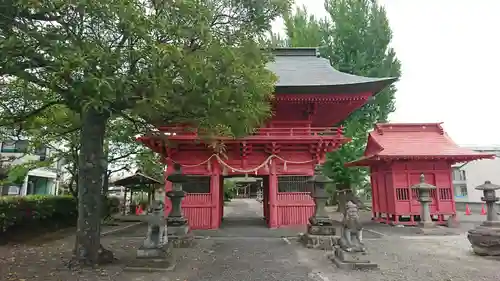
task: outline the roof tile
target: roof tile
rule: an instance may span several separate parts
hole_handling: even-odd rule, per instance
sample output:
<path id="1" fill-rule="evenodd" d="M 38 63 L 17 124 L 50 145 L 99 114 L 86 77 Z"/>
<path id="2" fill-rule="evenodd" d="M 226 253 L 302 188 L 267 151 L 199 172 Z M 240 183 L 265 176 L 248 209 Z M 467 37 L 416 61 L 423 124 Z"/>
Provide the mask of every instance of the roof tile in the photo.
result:
<path id="1" fill-rule="evenodd" d="M 367 160 L 386 159 L 403 159 L 407 158 L 412 159 L 418 158 L 431 159 L 436 158 L 454 160 L 469 161 L 494 157 L 494 155 L 477 152 L 458 146 L 448 135 L 441 126 L 441 123 L 412 123 L 404 124 L 389 123 L 385 124 L 377 124 L 374 129 L 369 135 L 367 149 L 364 156 L 359 160 L 348 164 L 351 166 L 358 162 L 361 164 Z"/>
<path id="2" fill-rule="evenodd" d="M 395 78 L 375 78 L 359 76 L 341 72 L 333 68 L 328 60 L 318 56 L 316 48 L 277 48 L 272 51 L 275 55 L 275 59 L 267 65 L 268 69 L 274 72 L 278 77 L 277 86 L 293 87 L 294 86 L 335 86 L 346 85 L 369 84 L 380 84 L 384 87 L 396 80 Z"/>

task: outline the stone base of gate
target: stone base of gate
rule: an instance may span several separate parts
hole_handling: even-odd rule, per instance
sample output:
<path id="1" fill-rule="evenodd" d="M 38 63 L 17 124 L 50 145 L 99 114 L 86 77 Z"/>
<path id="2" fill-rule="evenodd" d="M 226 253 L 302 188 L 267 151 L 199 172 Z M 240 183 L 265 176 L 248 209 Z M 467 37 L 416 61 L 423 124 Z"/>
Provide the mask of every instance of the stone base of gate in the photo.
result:
<path id="1" fill-rule="evenodd" d="M 339 244 L 340 237 L 335 235 L 317 235 L 307 233 L 303 234 L 299 234 L 298 241 L 306 247 L 309 248 L 313 249 L 326 250 L 332 250 L 336 247 L 335 246 Z"/>
<path id="2" fill-rule="evenodd" d="M 169 243 L 170 242 L 171 242 L 173 247 L 176 248 L 187 248 L 192 246 L 194 242 L 194 236 L 190 229 L 188 225 L 183 225 L 181 226 L 168 226 L 167 230 Z"/>

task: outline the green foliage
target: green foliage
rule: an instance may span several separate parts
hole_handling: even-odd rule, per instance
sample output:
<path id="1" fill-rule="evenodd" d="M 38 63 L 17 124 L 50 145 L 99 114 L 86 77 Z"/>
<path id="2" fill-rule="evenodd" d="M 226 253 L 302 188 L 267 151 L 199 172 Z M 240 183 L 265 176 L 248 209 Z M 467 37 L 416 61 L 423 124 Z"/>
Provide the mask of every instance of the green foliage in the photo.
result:
<path id="1" fill-rule="evenodd" d="M 385 10 L 374 1 L 366 0 L 325 0 L 325 6 L 328 16 L 323 19 L 318 19 L 308 13 L 305 8 L 299 8 L 285 19 L 287 37 L 283 44 L 294 47 L 320 46 L 320 52 L 322 56 L 329 59 L 333 67 L 343 72 L 353 74 L 370 77 L 400 77 L 400 63 L 397 59 L 394 51 L 389 45 L 392 36 Z M 356 188 L 364 187 L 367 180 L 367 170 L 362 168 L 345 168 L 344 163 L 355 160 L 362 156 L 368 133 L 377 122 L 387 122 L 388 115 L 395 110 L 394 103 L 395 86 L 389 86 L 378 94 L 362 108 L 352 114 L 342 124 L 345 128 L 345 135 L 352 138 L 352 142 L 342 146 L 338 151 L 327 154 L 327 160 L 324 166 L 325 174 L 333 179 L 339 188 L 351 187 Z"/>
<path id="2" fill-rule="evenodd" d="M 71 224 L 76 222 L 77 214 L 77 203 L 75 198 L 71 196 L 53 196 L 31 195 L 30 196 L 18 197 L 9 197 L 11 196 L 0 197 L 0 232 L 4 233 L 8 231 L 12 228 L 33 225 L 38 225 L 41 223 L 47 222 L 52 223 Z"/>
<path id="3" fill-rule="evenodd" d="M 25 110 L 21 116 L 30 117 L 55 107 L 63 106 L 76 113 L 88 112 L 91 107 L 97 112 L 114 116 L 141 116 L 149 120 L 174 123 L 192 123 L 203 128 L 236 135 L 247 133 L 269 115 L 269 107 L 267 101 L 273 91 L 275 76 L 264 68 L 268 58 L 260 49 L 255 38 L 264 34 L 270 28 L 270 21 L 286 10 L 290 4 L 288 0 L 255 2 L 241 1 L 78 1 L 70 3 L 54 0 L 39 2 L 16 1 L 0 20 L 2 28 L 0 64 L 0 75 L 11 76 L 19 91 L 6 96 L 10 103 L 13 94 L 21 99 L 9 107 L 15 114 L 5 120 L 14 120 L 20 116 L 19 110 L 28 107 L 33 110 Z M 24 99 L 31 101 L 32 105 L 25 105 Z"/>
<path id="4" fill-rule="evenodd" d="M 231 180 L 225 180 L 223 186 L 224 195 L 223 193 L 224 199 L 224 201 L 231 201 L 236 195 L 236 188 L 237 190 L 236 182 Z"/>
<path id="5" fill-rule="evenodd" d="M 143 174 L 163 182 L 164 172 L 164 167 L 165 167 L 162 163 L 162 157 L 158 154 L 149 149 L 143 149 L 140 153 L 136 155 L 135 159 L 137 168 L 141 170 Z"/>
<path id="6" fill-rule="evenodd" d="M 9 85 L 0 89 L 0 127 L 16 132 L 36 129 L 35 122 L 44 124 L 36 134 L 41 135 L 55 123 L 60 136 L 69 134 L 70 139 L 59 143 L 71 143 L 71 149 L 61 149 L 63 153 L 79 151 L 76 169 L 79 203 L 88 212 L 80 213 L 76 252 L 81 262 L 94 265 L 97 261 L 99 246 L 99 235 L 83 234 L 97 231 L 101 216 L 96 211 L 101 203 L 99 196 L 103 185 L 102 175 L 107 172 L 109 151 L 113 145 L 124 146 L 110 140 L 112 129 L 122 130 L 130 134 L 129 138 L 150 128 L 149 124 L 160 125 L 184 123 L 201 128 L 209 134 L 242 136 L 249 133 L 270 115 L 269 99 L 271 99 L 276 77 L 264 67 L 271 57 L 259 47 L 260 38 L 269 31 L 272 20 L 289 10 L 291 0 L 256 1 L 212 0 L 205 1 L 183 0 L 148 1 L 138 0 L 118 0 L 106 1 L 90 0 L 62 1 L 58 0 L 30 1 L 9 0 L 0 18 L 0 82 Z M 115 126 L 121 122 L 127 122 L 125 127 Z M 58 143 L 58 138 L 53 136 L 52 143 Z"/>

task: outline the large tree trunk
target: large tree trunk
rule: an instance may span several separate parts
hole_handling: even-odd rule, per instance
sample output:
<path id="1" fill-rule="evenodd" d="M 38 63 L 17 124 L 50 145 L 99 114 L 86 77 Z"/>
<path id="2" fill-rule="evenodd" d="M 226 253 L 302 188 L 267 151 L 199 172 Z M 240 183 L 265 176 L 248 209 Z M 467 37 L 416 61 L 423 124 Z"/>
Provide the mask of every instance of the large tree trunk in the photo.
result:
<path id="1" fill-rule="evenodd" d="M 87 111 L 82 114 L 82 127 L 80 139 L 81 146 L 78 165 L 78 213 L 77 234 L 75 248 L 75 259 L 82 265 L 88 265 L 93 266 L 100 263 L 99 255 L 102 251 L 100 243 L 100 233 L 101 211 L 102 199 L 101 195 L 103 182 L 104 146 L 104 141 L 106 126 L 109 116 L 105 113 L 101 113 L 89 108 Z"/>

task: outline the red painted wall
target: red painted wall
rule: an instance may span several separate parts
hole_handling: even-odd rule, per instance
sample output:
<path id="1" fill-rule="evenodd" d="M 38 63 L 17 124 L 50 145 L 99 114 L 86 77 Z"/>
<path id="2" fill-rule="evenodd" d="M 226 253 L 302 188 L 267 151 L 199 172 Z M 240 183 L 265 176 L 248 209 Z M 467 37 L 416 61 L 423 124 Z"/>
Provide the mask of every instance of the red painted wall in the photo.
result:
<path id="1" fill-rule="evenodd" d="M 305 225 L 314 210 L 314 203 L 308 192 L 278 192 L 277 179 L 279 175 L 299 175 L 312 176 L 315 163 L 309 151 L 301 151 L 290 146 L 280 151 L 279 156 L 287 161 L 304 162 L 299 164 L 287 163 L 279 159 L 275 158 L 267 165 L 258 170 L 258 175 L 270 180 L 265 183 L 266 188 L 264 213 L 269 226 L 273 228 L 291 225 Z M 205 175 L 211 177 L 209 194 L 187 194 L 182 204 L 183 211 L 192 229 L 215 229 L 220 226 L 223 210 L 222 194 L 223 190 L 221 176 L 224 169 L 214 156 L 209 162 L 205 161 L 211 156 L 207 151 L 191 150 L 184 149 L 178 152 L 173 157 L 175 161 L 183 165 L 183 173 L 189 175 Z M 238 152 L 230 149 L 227 153 L 228 159 L 223 159 L 227 164 L 235 168 L 244 170 L 251 169 L 261 164 L 270 156 L 267 152 L 253 150 L 246 160 L 242 159 Z M 242 173 L 228 168 L 224 170 L 229 175 L 242 175 Z M 171 190 L 171 183 L 166 182 L 166 191 Z M 173 162 L 169 160 L 167 164 L 169 168 L 173 166 Z M 168 204 L 166 213 L 170 212 L 170 202 Z M 171 169 L 167 169 L 167 174 L 172 173 Z"/>
<path id="2" fill-rule="evenodd" d="M 398 221 L 397 216 L 412 216 L 420 215 L 421 209 L 416 190 L 411 189 L 410 187 L 420 182 L 420 174 L 424 174 L 426 183 L 434 185 L 438 188 L 431 192 L 432 201 L 430 204 L 430 209 L 431 215 L 440 216 L 440 223 L 442 223 L 442 215 L 451 216 L 455 216 L 456 212 L 451 175 L 451 164 L 445 161 L 414 161 L 408 162 L 382 163 L 371 168 L 371 177 L 373 193 L 373 207 L 372 211 L 374 217 L 382 221 L 388 222 L 392 220 Z M 414 224 L 412 217 L 409 224 Z"/>

